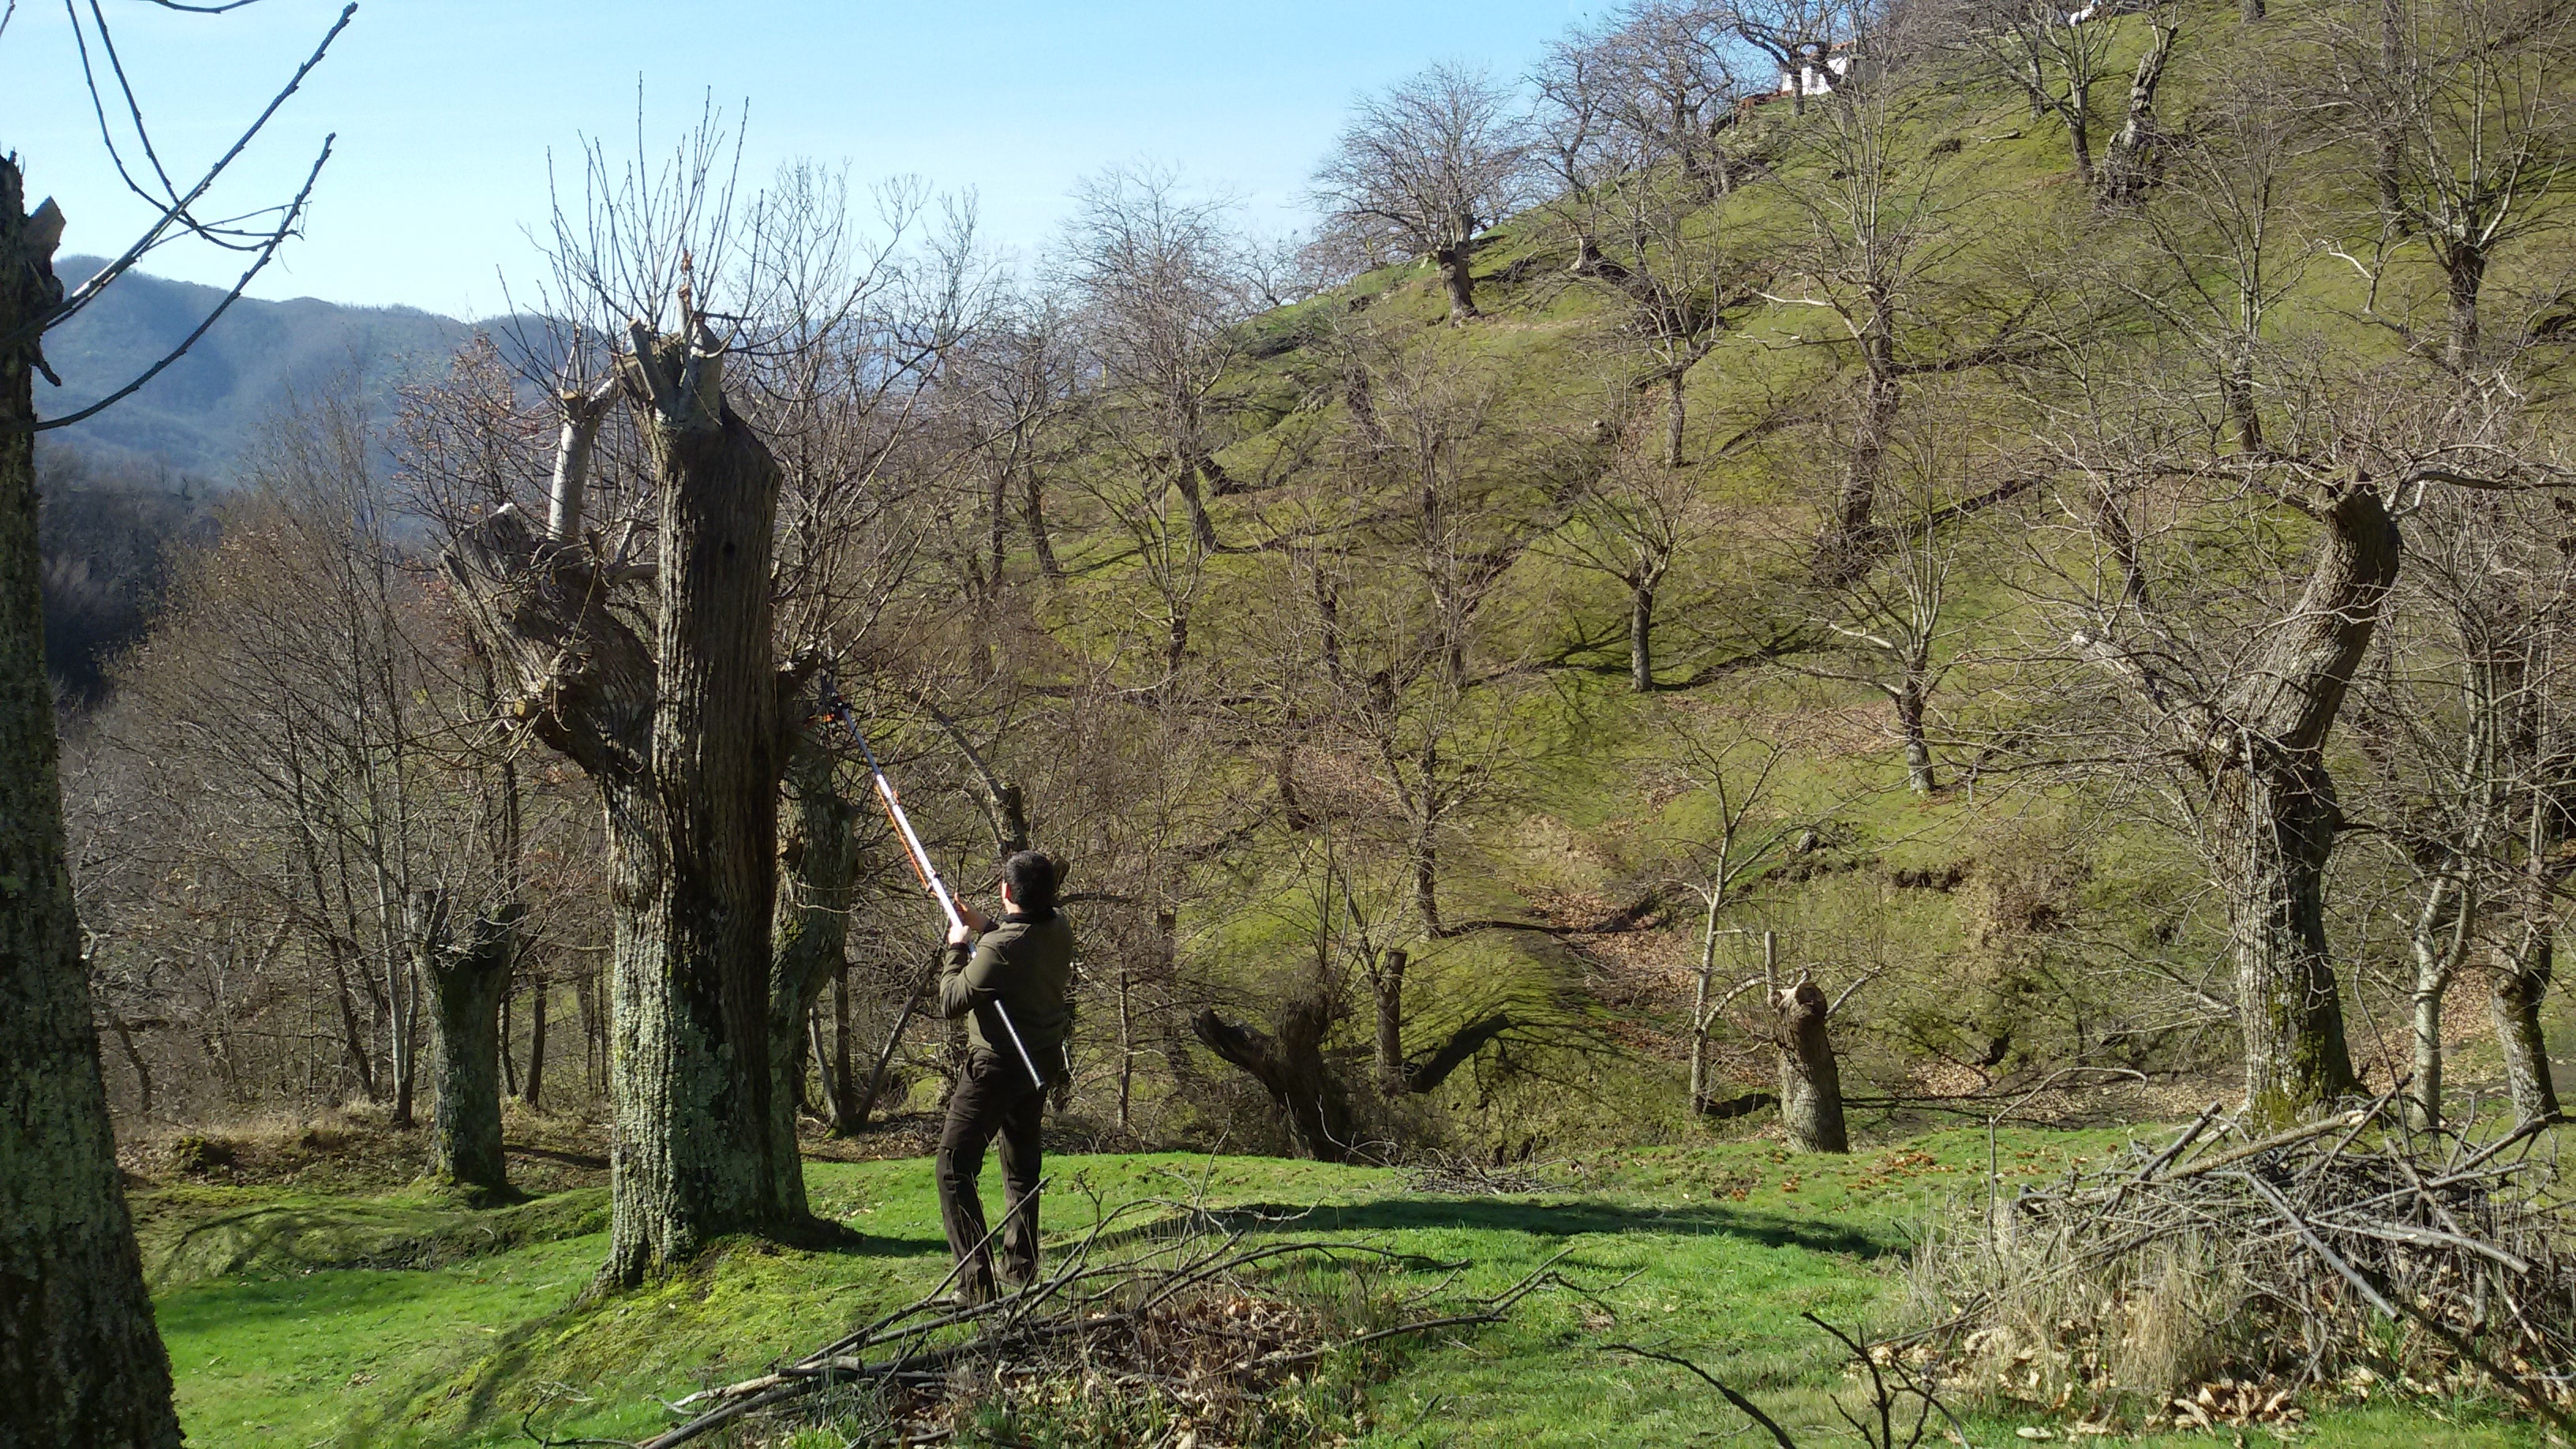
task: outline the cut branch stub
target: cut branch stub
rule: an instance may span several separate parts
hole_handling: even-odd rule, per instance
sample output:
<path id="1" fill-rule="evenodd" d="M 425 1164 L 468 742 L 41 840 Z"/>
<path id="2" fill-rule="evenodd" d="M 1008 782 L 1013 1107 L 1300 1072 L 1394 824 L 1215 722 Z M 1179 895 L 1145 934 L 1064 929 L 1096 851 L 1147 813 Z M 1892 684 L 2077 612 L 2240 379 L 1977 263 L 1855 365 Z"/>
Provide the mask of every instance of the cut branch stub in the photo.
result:
<path id="1" fill-rule="evenodd" d="M 614 398 L 616 385 L 613 376 L 585 389 L 566 389 L 557 395 L 562 417 L 556 464 L 550 488 L 549 536 L 560 543 L 576 539 L 583 519 L 587 475 L 597 434 Z"/>

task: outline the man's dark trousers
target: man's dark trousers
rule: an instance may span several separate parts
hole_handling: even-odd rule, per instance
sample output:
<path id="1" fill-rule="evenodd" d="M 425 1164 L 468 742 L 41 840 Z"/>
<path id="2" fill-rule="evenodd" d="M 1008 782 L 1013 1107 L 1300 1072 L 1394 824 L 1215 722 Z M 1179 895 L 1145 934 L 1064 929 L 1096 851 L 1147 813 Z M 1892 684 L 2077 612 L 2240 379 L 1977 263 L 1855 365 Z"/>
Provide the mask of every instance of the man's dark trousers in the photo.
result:
<path id="1" fill-rule="evenodd" d="M 977 1048 L 969 1053 L 966 1070 L 951 1099 L 935 1164 L 945 1233 L 954 1258 L 967 1265 L 962 1286 L 968 1293 L 989 1298 L 994 1290 L 991 1256 L 984 1244 L 988 1230 L 978 1184 L 987 1145 L 998 1135 L 1007 1221 L 1001 1238 L 1005 1279 L 1016 1285 L 1034 1281 L 1038 1262 L 1038 1185 L 1041 1173 L 1041 1125 L 1046 1096 L 1019 1063 Z"/>

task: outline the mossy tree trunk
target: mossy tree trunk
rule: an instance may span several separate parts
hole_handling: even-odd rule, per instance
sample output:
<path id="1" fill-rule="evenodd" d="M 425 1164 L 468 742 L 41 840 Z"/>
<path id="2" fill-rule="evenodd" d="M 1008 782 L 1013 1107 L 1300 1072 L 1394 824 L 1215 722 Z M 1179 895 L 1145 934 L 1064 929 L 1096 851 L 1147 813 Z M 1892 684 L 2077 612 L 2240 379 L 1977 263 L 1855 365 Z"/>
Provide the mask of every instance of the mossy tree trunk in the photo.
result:
<path id="1" fill-rule="evenodd" d="M 789 766 L 788 826 L 781 855 L 786 868 L 777 905 L 776 941 L 771 974 L 770 1061 L 774 1079 L 770 1104 L 779 1202 L 795 1215 L 807 1213 L 797 1138 L 797 1114 L 804 1092 L 804 1040 L 822 990 L 842 975 L 856 869 L 855 806 L 835 787 L 835 760 L 819 748 L 797 748 Z"/>
<path id="2" fill-rule="evenodd" d="M 511 712 L 595 779 L 605 804 L 614 931 L 611 972 L 612 1243 L 605 1279 L 629 1285 L 724 1233 L 789 1229 L 804 1222 L 779 1187 L 798 1167 L 781 1159 L 772 1117 L 771 1012 L 779 789 L 794 731 L 780 701 L 793 680 L 773 669 L 771 556 L 780 473 L 767 448 L 721 398 L 721 347 L 695 318 L 688 337 L 645 338 L 620 364 L 655 484 L 660 546 L 649 640 L 610 605 L 623 581 L 587 542 L 543 536 L 517 510 L 502 509 L 458 536 L 445 557 L 473 626 L 517 693 Z"/>
<path id="3" fill-rule="evenodd" d="M 1275 1035 L 1223 1021 L 1213 1010 L 1202 1010 L 1192 1021 L 1193 1032 L 1214 1053 L 1254 1077 L 1287 1112 L 1291 1136 L 1299 1152 L 1316 1161 L 1343 1162 L 1350 1160 L 1357 1137 L 1347 1089 L 1322 1057 L 1322 1044 L 1337 1013 L 1320 995 L 1294 997 L 1282 1006 L 1275 1021 Z"/>
<path id="4" fill-rule="evenodd" d="M 2560 1114 L 2540 1013 L 2554 974 L 2554 927 L 2544 919 L 2526 930 L 2518 949 L 2500 954 L 2490 996 L 2491 1014 L 2502 1050 L 2507 1086 L 2518 1117 L 2524 1120 L 2553 1120 Z"/>
<path id="5" fill-rule="evenodd" d="M 2199 739 L 2200 766 L 2214 778 L 2220 883 L 2227 896 L 2244 1044 L 2247 1101 L 2260 1117 L 2281 1122 L 2356 1088 L 2324 923 L 2323 878 L 2342 820 L 2323 750 L 2355 671 L 2368 648 L 2403 559 L 2398 528 L 2374 487 L 2355 482 L 2314 510 L 2325 528 L 2306 586 L 2263 658 L 2226 693 Z"/>
<path id="6" fill-rule="evenodd" d="M 458 940 L 451 929 L 449 900 L 442 891 L 416 893 L 411 904 L 410 928 L 431 995 L 436 1098 L 432 1114 L 431 1171 L 433 1178 L 453 1185 L 498 1191 L 507 1187 L 501 1111 L 500 1065 L 504 1049 L 499 1030 L 501 1004 L 508 987 L 524 907 L 512 904 L 476 917 Z"/>
<path id="7" fill-rule="evenodd" d="M 57 772 L 56 716 L 44 664 L 32 426 L 37 323 L 62 294 L 51 268 L 61 213 L 26 214 L 21 176 L 12 160 L 0 155 L 0 339 L 19 339 L 0 352 L 0 1444 L 13 1449 L 162 1449 L 180 1444 L 167 1356 L 158 1336 L 122 1189 L 98 1053 L 97 1031 L 73 905 Z"/>

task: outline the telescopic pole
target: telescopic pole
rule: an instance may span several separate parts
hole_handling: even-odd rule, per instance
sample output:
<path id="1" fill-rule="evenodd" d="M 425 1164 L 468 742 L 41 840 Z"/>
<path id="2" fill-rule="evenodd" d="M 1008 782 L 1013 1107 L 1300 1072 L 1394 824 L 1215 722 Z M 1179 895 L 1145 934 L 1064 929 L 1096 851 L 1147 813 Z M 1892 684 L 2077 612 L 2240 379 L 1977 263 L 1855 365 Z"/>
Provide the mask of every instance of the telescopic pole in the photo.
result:
<path id="1" fill-rule="evenodd" d="M 827 673 L 820 679 L 822 699 L 857 742 L 870 769 L 875 790 L 906 851 L 907 858 L 925 888 L 934 896 L 952 929 L 965 925 L 953 896 L 938 873 L 901 804 L 899 794 L 877 760 L 849 705 Z M 1025 1070 L 1039 1089 L 1045 1089 L 1047 1081 L 1034 1062 L 1004 1004 L 997 997 L 990 1003 Z"/>

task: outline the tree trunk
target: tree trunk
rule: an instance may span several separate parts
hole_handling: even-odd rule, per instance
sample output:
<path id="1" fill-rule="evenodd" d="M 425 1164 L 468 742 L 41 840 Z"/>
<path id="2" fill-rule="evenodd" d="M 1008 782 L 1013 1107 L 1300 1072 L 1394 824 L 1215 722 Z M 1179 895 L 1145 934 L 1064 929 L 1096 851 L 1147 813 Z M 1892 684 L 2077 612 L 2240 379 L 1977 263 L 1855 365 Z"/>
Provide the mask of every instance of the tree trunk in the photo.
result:
<path id="1" fill-rule="evenodd" d="M 1902 383 L 1895 373 L 1891 342 L 1877 330 L 1887 324 L 1882 310 L 1881 321 L 1863 341 L 1867 362 L 1854 438 L 1843 481 L 1813 567 L 1817 580 L 1829 584 L 1846 583 L 1867 570 L 1874 554 L 1875 506 L 1886 451 L 1891 441 L 1902 398 Z"/>
<path id="2" fill-rule="evenodd" d="M 1316 1161 L 1348 1162 L 1356 1138 L 1346 1090 L 1322 1059 L 1320 1046 L 1334 1016 L 1329 1003 L 1309 995 L 1289 1001 L 1279 1013 L 1275 1038 L 1250 1027 L 1226 1023 L 1212 1010 L 1202 1010 L 1191 1022 L 1197 1038 L 1222 1058 L 1253 1076 L 1288 1113 L 1291 1136 L 1299 1151 Z"/>
<path id="3" fill-rule="evenodd" d="M 1687 412 L 1685 371 L 1676 370 L 1668 376 L 1663 464 L 1668 470 L 1682 467 Z"/>
<path id="4" fill-rule="evenodd" d="M 498 1021 L 499 1066 L 502 1078 L 502 1090 L 506 1095 L 517 1096 L 520 1090 L 520 1080 L 511 1045 L 515 1034 L 513 993 L 505 990 L 500 997 Z"/>
<path id="5" fill-rule="evenodd" d="M 771 1111 L 778 1200 L 784 1210 L 800 1217 L 808 1213 L 797 1134 L 797 1112 L 805 1094 L 803 1040 L 821 992 L 843 969 L 858 854 L 854 830 L 857 808 L 835 788 L 835 760 L 810 744 L 795 750 L 788 773 L 792 817 L 783 854 L 788 867 L 777 902 L 776 947 L 771 978 Z"/>
<path id="6" fill-rule="evenodd" d="M 2396 581 L 2403 554 L 2397 527 L 2373 487 L 2356 482 L 2319 511 L 2325 528 L 2304 594 L 2273 636 L 2272 646 L 2230 689 L 2196 744 L 2203 770 L 2215 778 L 2217 873 L 2228 902 L 2246 1060 L 2247 1105 L 2261 1121 L 2283 1122 L 2356 1088 L 2324 926 L 2323 876 L 2342 820 L 2322 751 L 2350 682 L 2369 645 L 2385 597 Z"/>
<path id="7" fill-rule="evenodd" d="M 1653 671 L 1652 632 L 1657 589 L 1653 583 L 1640 582 L 1632 585 L 1631 614 L 1629 625 L 1629 643 L 1631 685 L 1633 692 L 1648 693 L 1656 688 Z"/>
<path id="8" fill-rule="evenodd" d="M 1437 250 L 1432 254 L 1448 297 L 1450 325 L 1459 326 L 1481 315 L 1474 302 L 1472 271 L 1472 242 L 1462 242 Z"/>
<path id="9" fill-rule="evenodd" d="M 856 1134 L 861 1114 L 857 1104 L 857 1085 L 854 1081 L 852 1045 L 854 1033 L 850 1010 L 850 994 L 846 958 L 840 968 L 833 973 L 833 1098 L 831 1121 L 833 1136 L 845 1138 Z"/>
<path id="10" fill-rule="evenodd" d="M 1375 1008 L 1375 1075 L 1382 1094 L 1391 1097 L 1406 1091 L 1402 1019 L 1403 976 L 1409 961 L 1409 953 L 1401 949 L 1385 950 L 1371 974 Z"/>
<path id="11" fill-rule="evenodd" d="M 2090 146 L 2088 94 L 2079 91 L 2070 95 L 2060 108 L 2068 136 L 2072 168 L 2077 182 L 2088 189 L 2094 186 L 2097 178 Z"/>
<path id="12" fill-rule="evenodd" d="M 1837 1063 L 1827 1031 L 1828 1003 L 1821 989 L 1812 982 L 1802 982 L 1776 997 L 1783 1123 L 1791 1149 L 1801 1152 L 1844 1153 L 1849 1151 Z"/>
<path id="13" fill-rule="evenodd" d="M 2234 354 L 2221 364 L 2219 383 L 2224 403 L 2236 430 L 2239 450 L 2248 453 L 2261 451 L 2263 444 L 2263 431 L 2254 391 L 2251 356 L 2254 340 L 2247 337 L 2238 346 Z"/>
<path id="14" fill-rule="evenodd" d="M 432 1177 L 449 1184 L 498 1191 L 507 1187 L 498 1075 L 504 1048 L 498 1029 L 501 1001 L 507 990 L 522 908 L 512 905 L 473 920 L 461 942 L 450 938 L 449 902 L 442 892 L 416 893 L 411 904 L 411 927 L 432 999 L 432 1033 L 436 1094 L 432 1118 L 430 1166 Z"/>
<path id="15" fill-rule="evenodd" d="M 2411 998 L 2412 1052 L 2413 1060 L 2409 1093 L 2415 1125 L 2422 1130 L 2438 1130 L 2441 1125 L 2443 1082 L 2443 1049 L 2441 1039 L 2444 993 L 2438 985 L 2430 985 L 2419 979 Z"/>
<path id="16" fill-rule="evenodd" d="M 2448 314 L 2445 359 L 2452 367 L 2465 369 L 2475 364 L 2481 348 L 2479 300 L 2488 259 L 2481 248 L 2464 245 L 2454 249 L 2444 260 Z"/>
<path id="17" fill-rule="evenodd" d="M 2554 928 L 2544 923 L 2526 931 L 2521 951 L 2503 955 L 2497 963 L 2490 999 L 2491 1013 L 2502 1050 L 2506 1080 L 2519 1119 L 2553 1120 L 2560 1113 L 2540 1013 L 2554 974 Z"/>
<path id="18" fill-rule="evenodd" d="M 619 359 L 655 484 L 660 526 L 655 625 L 648 641 L 608 605 L 615 582 L 589 547 L 540 539 L 515 509 L 502 508 L 457 536 L 444 561 L 513 701 L 508 710 L 593 777 L 605 803 L 614 939 L 611 964 L 612 1242 L 604 1280 L 630 1285 L 724 1233 L 785 1227 L 803 1221 L 781 1194 L 770 1049 L 778 791 L 790 741 L 773 664 L 771 553 L 780 474 L 766 447 L 722 401 L 722 353 L 702 322 L 692 322 L 696 343 L 639 336 L 638 355 Z"/>
<path id="19" fill-rule="evenodd" d="M 2154 39 L 2135 69 L 2122 128 L 2113 137 L 2102 170 L 2099 202 L 2106 208 L 2130 207 L 2140 203 L 2156 181 L 2158 167 L 2153 153 L 2159 136 L 2154 115 L 2154 99 L 2178 26 L 2153 26 Z"/>
<path id="20" fill-rule="evenodd" d="M 541 1090 L 547 1050 L 549 981 L 533 972 L 529 1008 L 531 1040 L 521 1100 L 530 1111 L 541 1110 Z"/>
<path id="21" fill-rule="evenodd" d="M 1024 520 L 1042 576 L 1050 580 L 1062 579 L 1063 571 L 1052 548 L 1050 532 L 1044 509 L 1043 484 L 1035 469 L 1023 467 L 1022 472 L 1022 508 Z"/>
<path id="22" fill-rule="evenodd" d="M 419 998 L 422 987 L 418 966 L 417 943 L 413 950 L 401 956 L 402 966 L 388 982 L 388 996 L 392 1007 L 389 1023 L 390 1056 L 395 1080 L 394 1106 L 389 1121 L 393 1128 L 407 1130 L 415 1125 L 414 1098 L 417 1081 Z"/>
<path id="23" fill-rule="evenodd" d="M 1934 759 L 1929 745 L 1926 724 L 1927 701 L 1921 675 L 1909 672 L 1895 691 L 1895 707 L 1903 742 L 1909 791 L 1918 794 L 1932 794 L 1938 789 Z"/>
<path id="24" fill-rule="evenodd" d="M 1700 957 L 1694 991 L 1688 1089 L 1688 1099 L 1692 1113 L 1702 1111 L 1708 1095 L 1707 1062 L 1713 1016 L 1711 998 L 1715 986 L 1717 918 L 1722 892 L 1712 888 L 1706 902 Z"/>
<path id="25" fill-rule="evenodd" d="M 56 716 L 44 664 L 32 425 L 34 340 L 0 349 L 0 1386 L 0 1442 L 29 1449 L 174 1449 L 180 1442 L 167 1357 L 157 1333 L 121 1184 L 72 896 L 58 783 Z M 61 215 L 47 206 L 29 219 L 15 160 L 0 155 L 0 341 L 30 332 L 62 293 L 50 267 Z"/>

